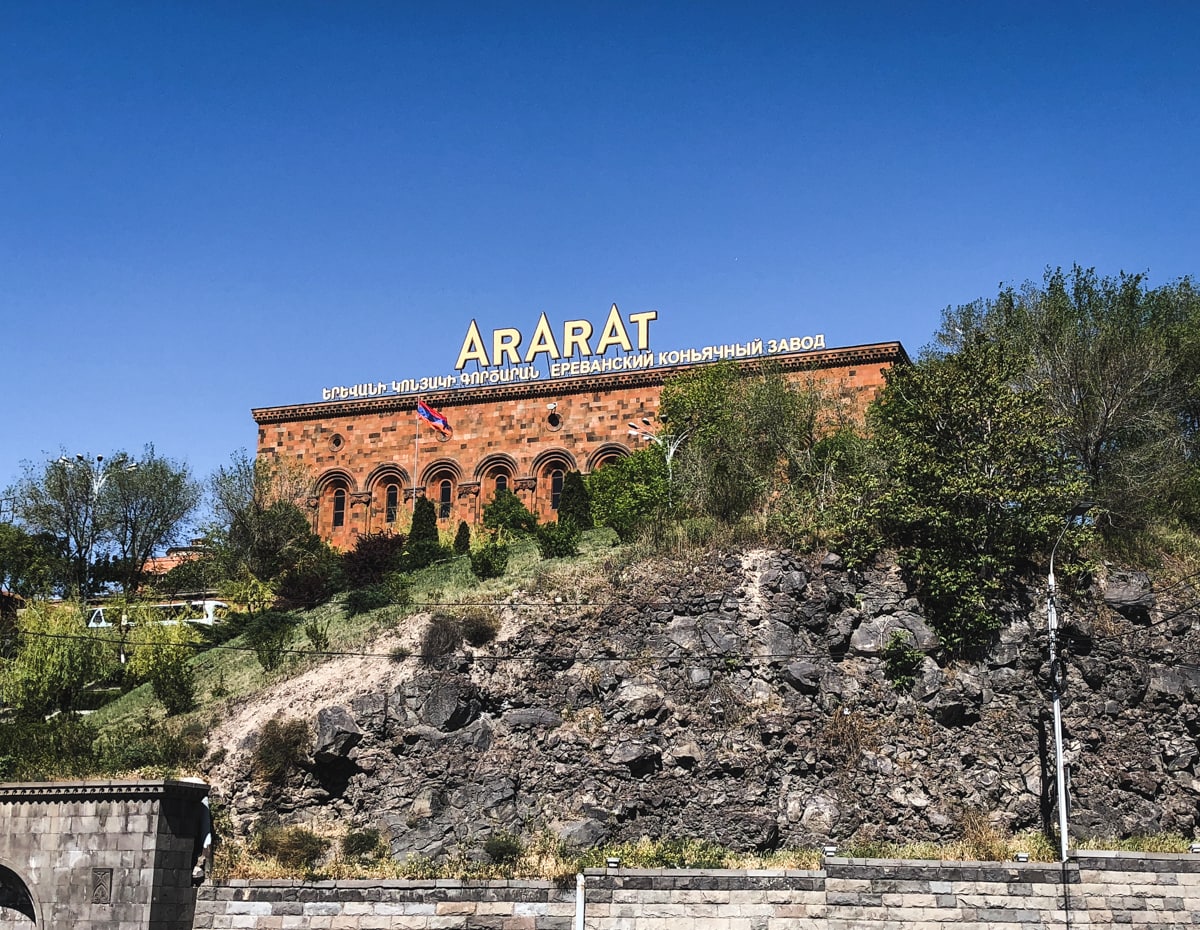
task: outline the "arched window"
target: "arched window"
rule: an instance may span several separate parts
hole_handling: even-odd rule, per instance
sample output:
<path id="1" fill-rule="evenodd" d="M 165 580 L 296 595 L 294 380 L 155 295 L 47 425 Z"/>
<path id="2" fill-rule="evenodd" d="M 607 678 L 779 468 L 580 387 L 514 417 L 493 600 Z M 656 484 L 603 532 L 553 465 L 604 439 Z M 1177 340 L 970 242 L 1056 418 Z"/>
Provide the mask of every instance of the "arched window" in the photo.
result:
<path id="1" fill-rule="evenodd" d="M 396 522 L 398 514 L 399 502 L 399 486 L 395 484 L 389 484 L 386 488 L 385 521 L 388 525 Z"/>
<path id="2" fill-rule="evenodd" d="M 495 478 L 495 489 L 496 493 L 506 490 L 508 490 L 508 475 L 504 473 L 498 473 Z"/>
<path id="3" fill-rule="evenodd" d="M 451 514 L 452 492 L 452 483 L 449 479 L 445 479 L 440 482 L 438 517 L 440 519 L 448 519 Z"/>
<path id="4" fill-rule="evenodd" d="M 333 500 L 332 526 L 336 528 L 344 526 L 345 522 L 346 501 L 347 491 L 343 488 L 338 488 L 334 491 Z"/>
<path id="5" fill-rule="evenodd" d="M 560 501 L 563 487 L 564 473 L 561 469 L 556 468 L 551 473 L 551 508 L 556 511 L 559 509 Z"/>

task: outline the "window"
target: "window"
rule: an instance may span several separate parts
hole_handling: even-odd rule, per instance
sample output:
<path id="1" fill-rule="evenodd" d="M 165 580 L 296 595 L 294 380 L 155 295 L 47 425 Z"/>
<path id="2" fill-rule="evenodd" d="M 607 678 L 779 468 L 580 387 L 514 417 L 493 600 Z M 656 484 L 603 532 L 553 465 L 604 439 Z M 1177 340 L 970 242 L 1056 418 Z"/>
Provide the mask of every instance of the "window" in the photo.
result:
<path id="1" fill-rule="evenodd" d="M 333 500 L 333 528 L 343 527 L 345 521 L 346 499 L 346 490 L 343 488 L 339 488 L 334 491 Z"/>
<path id="2" fill-rule="evenodd" d="M 501 473 L 495 476 L 495 489 L 496 493 L 507 490 L 508 488 L 508 475 Z"/>
<path id="3" fill-rule="evenodd" d="M 396 522 L 398 514 L 399 496 L 399 486 L 394 484 L 389 484 L 386 488 L 385 521 L 388 525 Z"/>
<path id="4" fill-rule="evenodd" d="M 554 469 L 551 473 L 551 509 L 558 511 L 562 492 L 564 477 L 564 472 L 560 469 Z"/>
<path id="5" fill-rule="evenodd" d="M 451 514 L 452 488 L 452 482 L 448 479 L 443 479 L 440 484 L 440 490 L 438 514 L 439 519 L 448 519 Z"/>

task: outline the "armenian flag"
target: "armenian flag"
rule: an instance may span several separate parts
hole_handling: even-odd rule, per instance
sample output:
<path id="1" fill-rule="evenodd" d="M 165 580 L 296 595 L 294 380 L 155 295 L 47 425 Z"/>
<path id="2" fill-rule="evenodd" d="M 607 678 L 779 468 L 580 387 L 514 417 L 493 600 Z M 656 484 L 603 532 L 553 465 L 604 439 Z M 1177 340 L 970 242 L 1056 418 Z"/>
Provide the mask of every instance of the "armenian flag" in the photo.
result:
<path id="1" fill-rule="evenodd" d="M 420 400 L 418 400 L 417 407 L 417 416 L 427 422 L 436 430 L 446 436 L 450 436 L 453 431 L 446 417 L 438 411 L 430 407 Z"/>

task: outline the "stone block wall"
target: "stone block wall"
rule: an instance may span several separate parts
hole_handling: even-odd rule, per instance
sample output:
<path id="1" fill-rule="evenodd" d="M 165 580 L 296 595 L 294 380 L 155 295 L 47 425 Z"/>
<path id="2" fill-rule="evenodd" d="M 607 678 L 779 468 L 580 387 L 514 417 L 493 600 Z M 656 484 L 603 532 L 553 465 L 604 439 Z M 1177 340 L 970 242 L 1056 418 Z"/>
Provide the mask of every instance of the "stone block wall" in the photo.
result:
<path id="1" fill-rule="evenodd" d="M 586 872 L 585 927 L 589 930 L 916 930 L 954 927 L 969 930 L 1020 930 L 1092 926 L 1143 928 L 1200 928 L 1200 856 L 1086 852 L 1062 866 L 1043 863 L 934 862 L 829 858 L 822 870 L 598 870 Z M 315 928 L 353 930 L 573 930 L 576 891 L 546 882 L 461 882 L 444 880 L 389 882 L 229 882 L 201 889 L 195 926 L 204 930 Z"/>
<path id="2" fill-rule="evenodd" d="M 0 784 L 0 930 L 28 930 L 33 927 L 81 930 L 185 930 L 191 926 L 195 897 L 190 878 L 202 799 L 209 791 L 205 784 L 169 781 L 95 781 L 70 783 Z"/>

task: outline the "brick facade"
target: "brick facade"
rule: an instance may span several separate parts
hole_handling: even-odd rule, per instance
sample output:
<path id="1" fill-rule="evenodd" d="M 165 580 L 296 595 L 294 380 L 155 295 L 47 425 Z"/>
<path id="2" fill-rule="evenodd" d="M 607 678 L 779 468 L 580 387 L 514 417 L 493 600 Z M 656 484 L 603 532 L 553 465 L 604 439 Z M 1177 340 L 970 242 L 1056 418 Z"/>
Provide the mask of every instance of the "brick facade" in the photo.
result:
<path id="1" fill-rule="evenodd" d="M 630 454 L 643 441 L 629 435 L 627 423 L 655 416 L 665 379 L 695 366 L 677 366 L 586 377 L 550 379 L 424 395 L 421 399 L 447 416 L 454 434 L 446 440 L 415 416 L 417 397 L 406 395 L 256 409 L 252 413 L 259 427 L 257 454 L 294 457 L 309 466 L 316 482 L 309 502 L 317 533 L 338 547 L 352 547 L 355 535 L 407 525 L 414 493 L 433 499 L 443 528 L 452 530 L 460 520 L 476 523 L 501 482 L 543 519 L 552 518 L 556 493 L 563 473 L 575 469 L 585 474 L 611 460 Z M 837 392 L 861 412 L 882 384 L 885 370 L 908 359 L 901 344 L 894 342 L 772 357 L 771 362 L 798 379 L 806 378 Z M 761 358 L 740 363 L 751 369 L 765 364 Z"/>

